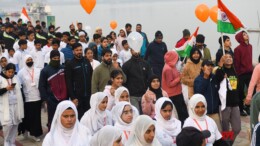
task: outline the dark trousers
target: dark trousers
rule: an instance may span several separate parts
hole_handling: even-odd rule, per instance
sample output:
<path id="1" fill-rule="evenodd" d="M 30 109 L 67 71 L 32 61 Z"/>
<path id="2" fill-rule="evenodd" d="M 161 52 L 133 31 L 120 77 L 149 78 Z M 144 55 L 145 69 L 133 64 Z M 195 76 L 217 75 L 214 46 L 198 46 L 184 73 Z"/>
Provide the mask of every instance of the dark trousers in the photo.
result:
<path id="1" fill-rule="evenodd" d="M 178 114 L 179 119 L 181 122 L 183 126 L 184 122 L 189 115 L 188 114 L 187 107 L 185 103 L 184 98 L 182 94 L 179 95 L 173 96 L 170 97 L 170 98 L 173 103 L 174 104 Z"/>
<path id="2" fill-rule="evenodd" d="M 245 93 L 244 94 L 245 84 L 248 88 L 249 86 L 249 84 L 251 79 L 252 73 L 247 73 L 245 74 L 239 75 L 238 78 L 238 86 L 239 100 L 240 98 L 239 105 L 240 111 L 241 113 L 244 109 L 244 105 Z"/>
<path id="3" fill-rule="evenodd" d="M 82 116 L 83 116 L 86 111 L 90 109 L 90 102 L 89 104 L 90 100 L 90 97 L 81 97 L 83 98 L 78 98 L 78 108 L 77 106 L 78 114 L 78 119 L 80 120 Z"/>
<path id="4" fill-rule="evenodd" d="M 48 121 L 47 125 L 49 130 L 50 130 L 52 121 L 57 107 L 58 103 L 56 103 L 50 100 L 50 99 L 48 100 L 47 101 L 47 109 L 48 117 Z"/>

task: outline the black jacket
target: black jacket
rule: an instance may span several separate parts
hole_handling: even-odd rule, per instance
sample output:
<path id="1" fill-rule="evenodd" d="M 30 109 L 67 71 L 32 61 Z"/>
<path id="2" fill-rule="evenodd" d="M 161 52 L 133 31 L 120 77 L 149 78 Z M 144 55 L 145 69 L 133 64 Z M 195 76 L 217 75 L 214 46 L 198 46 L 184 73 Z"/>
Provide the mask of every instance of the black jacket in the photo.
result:
<path id="1" fill-rule="evenodd" d="M 72 99 L 77 99 L 91 96 L 91 81 L 93 70 L 90 63 L 84 58 L 80 59 L 76 59 L 75 56 L 72 60 L 67 62 L 65 67 L 65 71 L 66 81 L 69 97 Z"/>
<path id="2" fill-rule="evenodd" d="M 3 40 L 5 44 L 5 48 L 9 49 L 13 48 L 13 46 L 15 42 L 16 39 L 14 34 L 13 33 L 9 33 L 3 32 Z"/>
<path id="3" fill-rule="evenodd" d="M 164 56 L 167 52 L 167 47 L 165 43 L 164 42 L 160 43 L 158 43 L 154 41 L 152 42 L 148 45 L 148 46 L 145 56 L 145 60 L 146 60 L 151 64 L 149 65 L 158 64 L 164 65 Z"/>
<path id="4" fill-rule="evenodd" d="M 125 85 L 128 89 L 130 93 L 131 96 L 141 97 L 146 91 L 148 87 L 148 79 L 152 73 L 150 65 L 144 60 L 139 57 L 137 59 L 135 56 L 131 56 L 133 57 L 125 63 L 122 68 L 127 78 Z"/>

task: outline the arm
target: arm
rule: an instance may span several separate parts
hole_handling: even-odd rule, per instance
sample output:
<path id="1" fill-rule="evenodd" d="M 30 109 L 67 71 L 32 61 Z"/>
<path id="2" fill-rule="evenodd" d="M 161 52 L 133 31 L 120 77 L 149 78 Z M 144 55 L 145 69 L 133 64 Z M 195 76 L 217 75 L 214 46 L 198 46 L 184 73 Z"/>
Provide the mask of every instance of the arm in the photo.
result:
<path id="1" fill-rule="evenodd" d="M 202 77 L 199 76 L 195 79 L 194 84 L 194 94 L 198 93 L 203 94 L 206 92 L 209 82 L 210 81 L 208 81 Z"/>
<path id="2" fill-rule="evenodd" d="M 145 58 L 143 59 L 148 60 L 149 54 L 150 56 L 150 51 L 151 49 L 150 48 L 151 44 L 149 44 L 146 51 Z"/>
<path id="3" fill-rule="evenodd" d="M 99 70 L 95 69 L 92 76 L 91 87 L 91 93 L 93 94 L 97 92 L 98 92 L 98 82 L 99 76 L 98 75 L 98 71 Z"/>
<path id="4" fill-rule="evenodd" d="M 74 93 L 73 88 L 74 90 L 72 78 L 73 76 L 72 72 L 73 70 L 71 66 L 71 63 L 70 62 L 66 64 L 65 69 L 65 77 L 67 88 L 68 94 L 72 101 L 73 100 L 77 98 Z"/>
<path id="5" fill-rule="evenodd" d="M 166 83 L 168 87 L 173 87 L 177 85 L 180 81 L 181 79 L 179 75 L 178 76 L 174 76 L 172 72 L 172 70 L 168 69 L 166 70 L 165 71 Z"/>
<path id="6" fill-rule="evenodd" d="M 252 98 L 253 92 L 255 87 L 257 83 L 260 79 L 260 64 L 258 64 L 255 68 L 252 75 L 249 86 L 248 91 L 247 97 L 246 98 L 247 100 L 251 100 Z"/>
<path id="7" fill-rule="evenodd" d="M 41 99 L 46 101 L 48 97 L 47 91 L 48 85 L 47 78 L 48 78 L 46 73 L 45 73 L 43 69 L 40 74 L 39 84 L 38 88 L 40 93 Z"/>

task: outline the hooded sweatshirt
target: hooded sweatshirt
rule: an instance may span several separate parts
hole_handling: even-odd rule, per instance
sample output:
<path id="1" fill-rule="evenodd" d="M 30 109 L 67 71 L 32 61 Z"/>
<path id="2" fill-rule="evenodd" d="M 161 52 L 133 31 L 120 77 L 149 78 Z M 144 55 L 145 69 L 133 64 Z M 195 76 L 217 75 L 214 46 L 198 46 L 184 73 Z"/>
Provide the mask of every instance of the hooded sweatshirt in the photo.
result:
<path id="1" fill-rule="evenodd" d="M 240 45 L 235 48 L 234 53 L 234 63 L 237 74 L 240 75 L 248 73 L 251 73 L 253 71 L 252 58 L 252 45 L 250 44 L 246 44 L 243 37 L 243 33 L 245 31 L 243 31 L 239 33 L 235 36 L 235 37 L 238 43 L 240 43 Z"/>
<path id="2" fill-rule="evenodd" d="M 176 64 L 178 60 L 178 54 L 174 51 L 170 51 L 166 53 L 164 57 L 165 63 L 162 74 L 162 86 L 163 90 L 164 90 L 168 93 L 169 97 L 170 97 L 174 96 L 179 95 L 182 93 L 182 89 L 180 79 L 181 81 L 180 74 L 176 68 Z"/>

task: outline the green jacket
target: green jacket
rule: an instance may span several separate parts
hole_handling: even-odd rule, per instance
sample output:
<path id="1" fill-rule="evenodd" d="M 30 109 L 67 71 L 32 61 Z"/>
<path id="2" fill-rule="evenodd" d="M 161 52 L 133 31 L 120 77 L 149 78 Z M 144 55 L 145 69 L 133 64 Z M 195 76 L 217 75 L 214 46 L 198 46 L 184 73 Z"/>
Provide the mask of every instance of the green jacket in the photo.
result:
<path id="1" fill-rule="evenodd" d="M 211 60 L 211 54 L 209 49 L 205 47 L 204 49 L 203 47 L 203 51 L 204 57 L 202 57 L 202 60 L 207 59 L 207 60 Z"/>
<path id="2" fill-rule="evenodd" d="M 250 113 L 250 126 L 252 130 L 251 131 L 253 130 L 255 125 L 260 121 L 258 121 L 258 117 L 260 110 L 260 92 L 256 93 L 253 97 L 251 102 Z"/>
<path id="3" fill-rule="evenodd" d="M 91 93 L 93 94 L 97 92 L 103 92 L 105 87 L 110 79 L 112 78 L 110 78 L 110 74 L 113 70 L 117 70 L 111 65 L 113 64 L 109 65 L 108 65 L 103 62 L 101 62 L 101 63 L 98 67 L 97 66 L 93 72 L 92 76 Z M 124 73 L 123 74 L 123 82 L 126 82 L 126 77 Z M 121 68 L 117 69 L 120 70 L 123 72 Z"/>

